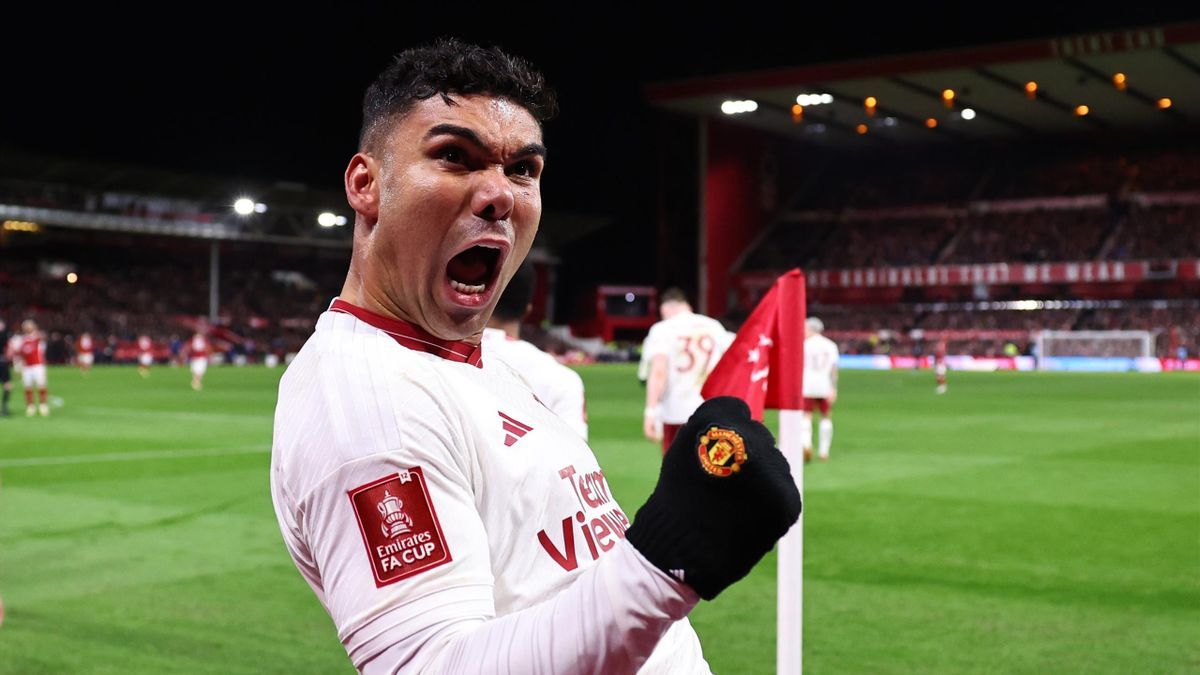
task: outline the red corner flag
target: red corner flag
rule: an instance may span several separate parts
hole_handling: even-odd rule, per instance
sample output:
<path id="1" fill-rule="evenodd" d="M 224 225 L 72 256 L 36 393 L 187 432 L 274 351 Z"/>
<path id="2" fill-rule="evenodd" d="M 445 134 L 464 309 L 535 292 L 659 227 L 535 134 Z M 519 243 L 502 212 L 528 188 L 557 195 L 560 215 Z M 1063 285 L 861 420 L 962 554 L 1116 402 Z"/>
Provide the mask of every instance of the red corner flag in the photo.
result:
<path id="1" fill-rule="evenodd" d="M 801 406 L 805 307 L 805 279 L 800 269 L 793 269 L 778 278 L 740 329 L 734 341 L 708 377 L 702 389 L 704 399 L 725 395 L 741 398 L 747 402 L 755 419 L 762 420 L 764 409 L 799 410 Z"/>

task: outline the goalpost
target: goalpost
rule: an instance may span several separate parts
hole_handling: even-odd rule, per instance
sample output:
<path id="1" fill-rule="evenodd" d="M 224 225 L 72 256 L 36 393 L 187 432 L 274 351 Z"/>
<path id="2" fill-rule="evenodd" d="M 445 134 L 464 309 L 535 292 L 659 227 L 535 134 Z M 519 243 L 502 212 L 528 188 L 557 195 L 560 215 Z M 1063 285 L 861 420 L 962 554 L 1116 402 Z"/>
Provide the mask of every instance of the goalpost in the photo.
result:
<path id="1" fill-rule="evenodd" d="M 1150 331 L 1138 330 L 1048 331 L 1038 332 L 1036 340 L 1039 369 L 1043 368 L 1046 357 L 1118 357 L 1133 358 L 1154 356 L 1154 336 Z"/>

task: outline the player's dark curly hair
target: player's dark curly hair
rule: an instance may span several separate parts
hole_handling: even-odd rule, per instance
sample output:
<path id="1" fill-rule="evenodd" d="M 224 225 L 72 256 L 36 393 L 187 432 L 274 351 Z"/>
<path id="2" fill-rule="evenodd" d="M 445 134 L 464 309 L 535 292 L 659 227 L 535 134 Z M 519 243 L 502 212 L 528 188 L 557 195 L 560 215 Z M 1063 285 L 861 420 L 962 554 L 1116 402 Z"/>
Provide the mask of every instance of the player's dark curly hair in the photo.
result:
<path id="1" fill-rule="evenodd" d="M 688 298 L 684 291 L 678 287 L 670 287 L 665 290 L 659 298 L 659 304 L 661 305 L 670 302 L 677 302 L 688 303 Z"/>
<path id="2" fill-rule="evenodd" d="M 506 99 L 523 107 L 541 123 L 557 115 L 557 102 L 555 92 L 545 84 L 544 76 L 524 59 L 507 54 L 497 47 L 487 48 L 445 37 L 431 45 L 406 50 L 395 56 L 393 63 L 367 88 L 363 104 L 363 123 L 359 139 L 361 149 L 373 145 L 397 117 L 411 109 L 418 102 L 439 94 L 448 105 L 454 105 L 451 95 L 483 94 Z"/>

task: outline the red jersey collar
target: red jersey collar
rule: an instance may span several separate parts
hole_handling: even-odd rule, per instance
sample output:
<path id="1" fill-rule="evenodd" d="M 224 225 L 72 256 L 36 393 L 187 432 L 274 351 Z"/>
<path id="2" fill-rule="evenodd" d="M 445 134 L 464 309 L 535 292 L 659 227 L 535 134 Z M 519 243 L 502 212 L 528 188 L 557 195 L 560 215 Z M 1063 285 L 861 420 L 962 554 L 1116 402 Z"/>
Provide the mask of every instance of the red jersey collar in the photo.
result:
<path id="1" fill-rule="evenodd" d="M 419 327 L 402 320 L 386 317 L 354 305 L 339 298 L 335 298 L 330 306 L 328 311 L 350 314 L 367 324 L 385 332 L 398 343 L 407 348 L 431 354 L 452 361 L 466 363 L 482 369 L 482 346 L 473 345 L 460 341 L 447 341 L 436 337 Z"/>

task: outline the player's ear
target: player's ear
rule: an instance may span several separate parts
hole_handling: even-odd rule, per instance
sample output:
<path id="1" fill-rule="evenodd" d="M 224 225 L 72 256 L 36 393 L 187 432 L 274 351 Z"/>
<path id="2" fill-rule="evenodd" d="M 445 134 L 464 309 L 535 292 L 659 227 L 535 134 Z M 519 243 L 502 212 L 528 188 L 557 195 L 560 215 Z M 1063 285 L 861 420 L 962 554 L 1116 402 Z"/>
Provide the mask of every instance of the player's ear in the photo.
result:
<path id="1" fill-rule="evenodd" d="M 346 170 L 344 178 L 344 186 L 348 202 L 355 212 L 364 218 L 369 226 L 373 226 L 378 218 L 379 191 L 377 178 L 378 172 L 378 164 L 376 160 L 364 152 L 359 152 L 352 157 Z"/>

